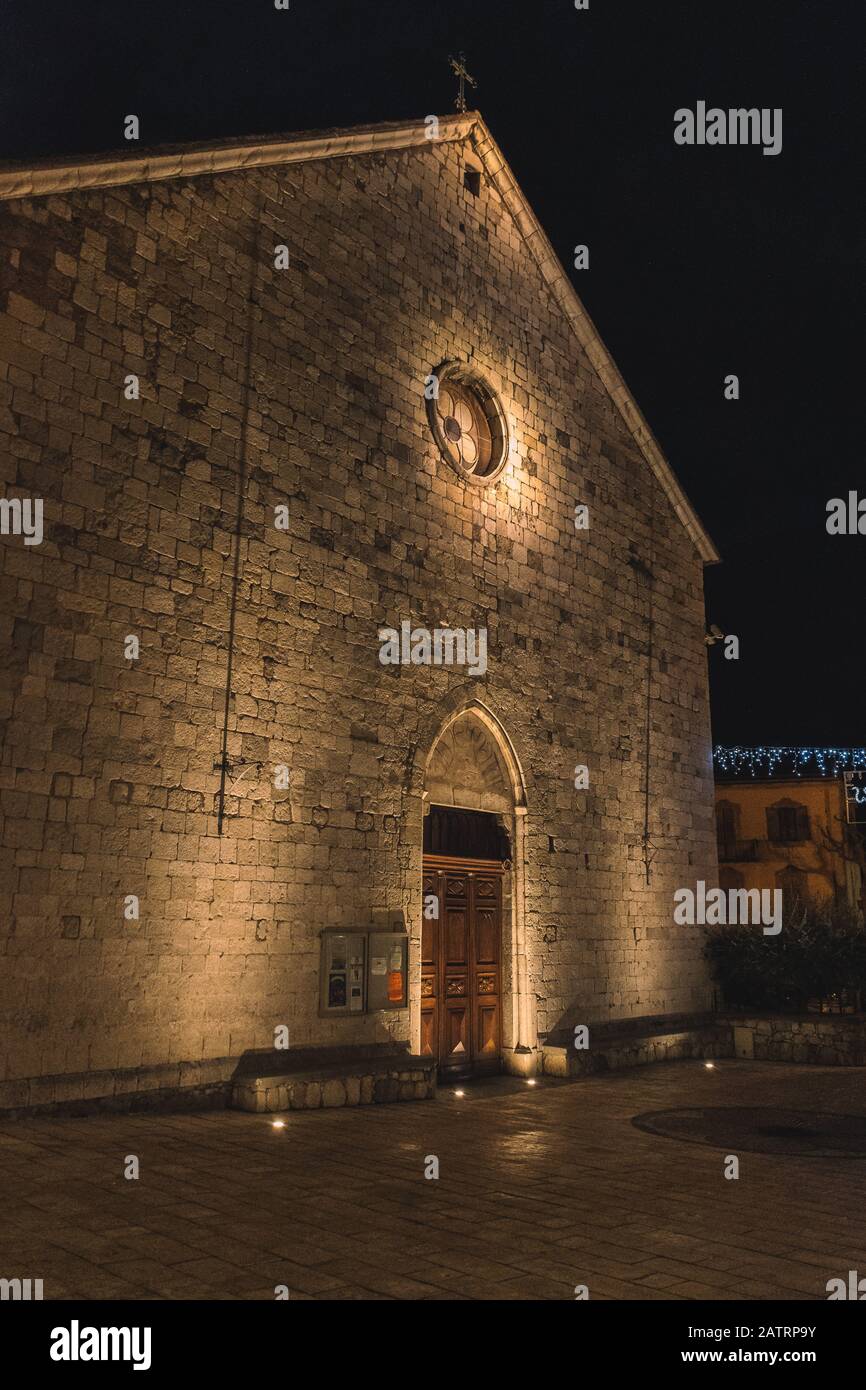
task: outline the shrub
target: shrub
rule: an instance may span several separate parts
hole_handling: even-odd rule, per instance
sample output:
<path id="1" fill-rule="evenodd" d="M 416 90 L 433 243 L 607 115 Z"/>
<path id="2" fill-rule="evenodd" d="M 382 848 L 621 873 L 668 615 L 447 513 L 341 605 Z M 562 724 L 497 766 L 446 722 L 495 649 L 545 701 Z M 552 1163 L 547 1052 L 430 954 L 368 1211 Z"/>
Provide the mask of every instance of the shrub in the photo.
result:
<path id="1" fill-rule="evenodd" d="M 786 905 L 782 929 L 777 936 L 766 936 L 759 925 L 730 925 L 708 929 L 705 952 L 727 1005 L 797 1012 L 805 1011 L 809 1000 L 866 989 L 866 926 L 858 915 L 844 904 L 803 899 Z"/>

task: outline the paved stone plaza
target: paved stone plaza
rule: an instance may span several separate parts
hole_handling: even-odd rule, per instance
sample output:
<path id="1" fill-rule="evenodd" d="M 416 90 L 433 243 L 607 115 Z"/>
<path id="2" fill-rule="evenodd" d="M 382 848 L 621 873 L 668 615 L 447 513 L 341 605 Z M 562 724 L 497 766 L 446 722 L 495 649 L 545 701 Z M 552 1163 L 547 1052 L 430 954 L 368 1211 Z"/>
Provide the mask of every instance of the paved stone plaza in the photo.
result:
<path id="1" fill-rule="evenodd" d="M 272 1117 L 221 1111 L 197 1114 L 30 1120 L 0 1125 L 0 1182 L 5 1197 L 0 1249 L 0 1276 L 43 1278 L 46 1298 L 273 1299 L 275 1286 L 287 1285 L 292 1299 L 573 1299 L 576 1285 L 587 1284 L 592 1299 L 826 1299 L 826 1280 L 866 1268 L 866 1158 L 811 1158 L 740 1151 L 740 1180 L 723 1177 L 726 1150 L 645 1133 L 630 1123 L 634 1116 L 684 1107 L 755 1106 L 866 1115 L 866 1075 L 863 1070 L 724 1061 L 707 1071 L 701 1062 L 668 1063 L 571 1083 L 499 1081 L 424 1103 L 288 1114 L 282 1131 L 272 1129 Z M 123 1178 L 126 1155 L 139 1156 L 140 1179 Z M 427 1156 L 439 1158 L 440 1179 L 424 1179 Z"/>

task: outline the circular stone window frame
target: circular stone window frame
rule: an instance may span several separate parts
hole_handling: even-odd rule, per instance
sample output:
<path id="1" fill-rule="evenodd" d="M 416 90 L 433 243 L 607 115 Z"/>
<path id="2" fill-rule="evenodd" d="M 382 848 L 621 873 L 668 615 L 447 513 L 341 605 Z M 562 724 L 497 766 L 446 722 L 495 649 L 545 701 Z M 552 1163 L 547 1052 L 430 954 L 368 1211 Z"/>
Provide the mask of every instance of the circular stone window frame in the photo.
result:
<path id="1" fill-rule="evenodd" d="M 464 363 L 451 361 L 441 364 L 433 373 L 438 383 L 437 395 L 426 399 L 428 420 L 434 439 L 442 457 L 450 464 L 460 479 L 468 485 L 480 488 L 491 486 L 501 477 L 509 458 L 511 442 L 506 415 L 496 393 L 479 373 Z M 459 450 L 445 432 L 445 425 L 439 407 L 438 392 L 447 387 L 449 382 L 474 398 L 474 404 L 483 415 L 491 440 L 491 459 L 484 473 L 470 472 L 462 465 Z"/>

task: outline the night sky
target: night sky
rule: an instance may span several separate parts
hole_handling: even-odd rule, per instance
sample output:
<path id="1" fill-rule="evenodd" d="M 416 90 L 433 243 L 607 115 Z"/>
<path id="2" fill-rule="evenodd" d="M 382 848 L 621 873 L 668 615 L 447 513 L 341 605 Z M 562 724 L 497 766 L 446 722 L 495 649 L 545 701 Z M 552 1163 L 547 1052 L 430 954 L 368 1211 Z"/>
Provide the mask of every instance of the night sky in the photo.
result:
<path id="1" fill-rule="evenodd" d="M 404 119 L 453 110 L 455 87 L 447 57 L 462 48 L 479 85 L 469 102 L 482 112 L 567 269 L 577 242 L 590 246 L 590 270 L 569 274 L 723 558 L 706 573 L 707 619 L 740 638 L 740 661 L 725 661 L 721 644 L 709 650 L 714 734 L 717 743 L 864 744 L 861 683 L 866 537 L 826 535 L 826 501 L 866 487 L 861 431 L 863 288 L 860 143 L 856 136 L 863 26 L 860 0 L 590 0 L 589 12 L 577 12 L 572 0 L 362 0 L 292 0 L 289 12 L 276 12 L 272 0 L 149 0 L 145 3 L 4 0 L 1 11 L 0 157 L 10 161 L 109 150 Z M 712 107 L 783 107 L 783 150 L 771 158 L 756 147 L 679 147 L 673 141 L 674 111 L 702 100 Z M 141 117 L 140 145 L 122 140 L 125 114 Z M 725 401 L 722 383 L 729 372 L 740 377 L 741 400 Z"/>

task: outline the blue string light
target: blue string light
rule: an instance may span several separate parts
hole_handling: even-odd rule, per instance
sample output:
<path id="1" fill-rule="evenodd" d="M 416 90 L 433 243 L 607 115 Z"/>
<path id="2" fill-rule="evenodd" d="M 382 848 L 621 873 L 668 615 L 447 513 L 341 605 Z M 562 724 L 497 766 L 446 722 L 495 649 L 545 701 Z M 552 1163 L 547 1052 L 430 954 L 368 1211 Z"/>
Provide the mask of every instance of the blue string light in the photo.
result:
<path id="1" fill-rule="evenodd" d="M 825 777 L 837 777 L 841 772 L 866 769 L 866 748 L 763 746 L 716 746 L 713 751 L 714 764 L 716 773 L 738 778 L 747 775 L 758 778 L 767 778 L 777 774 L 800 777 L 806 775 Z"/>

